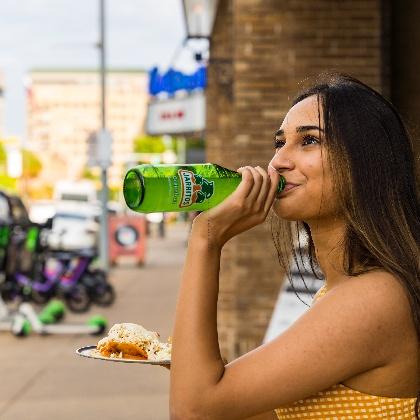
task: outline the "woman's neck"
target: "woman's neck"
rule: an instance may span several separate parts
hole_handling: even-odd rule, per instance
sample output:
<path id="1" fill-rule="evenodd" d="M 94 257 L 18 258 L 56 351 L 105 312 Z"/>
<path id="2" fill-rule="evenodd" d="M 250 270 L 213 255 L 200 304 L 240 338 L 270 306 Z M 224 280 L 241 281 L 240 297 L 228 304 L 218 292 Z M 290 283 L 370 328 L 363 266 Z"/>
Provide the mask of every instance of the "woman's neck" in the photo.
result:
<path id="1" fill-rule="evenodd" d="M 311 231 L 311 235 L 314 243 L 317 260 L 321 270 L 325 277 L 327 289 L 333 287 L 343 280 L 345 274 L 343 269 L 344 253 L 345 224 L 342 220 L 336 219 L 330 220 L 317 220 L 312 222 L 308 222 Z"/>

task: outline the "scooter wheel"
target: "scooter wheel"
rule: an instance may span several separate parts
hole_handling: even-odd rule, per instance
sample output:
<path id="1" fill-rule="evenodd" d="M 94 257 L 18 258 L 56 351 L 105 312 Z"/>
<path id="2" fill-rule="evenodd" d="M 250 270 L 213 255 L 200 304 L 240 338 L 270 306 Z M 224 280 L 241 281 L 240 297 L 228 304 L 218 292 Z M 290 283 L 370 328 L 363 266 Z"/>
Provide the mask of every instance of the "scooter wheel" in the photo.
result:
<path id="1" fill-rule="evenodd" d="M 87 321 L 87 325 L 98 328 L 97 329 L 97 330 L 92 333 L 92 335 L 102 335 L 107 327 L 108 323 L 106 319 L 99 315 L 97 315 L 92 317 Z"/>
<path id="2" fill-rule="evenodd" d="M 60 300 L 56 299 L 52 299 L 48 304 L 48 305 L 43 309 L 54 317 L 55 322 L 59 321 L 64 317 L 65 313 L 65 307 L 64 303 Z"/>
<path id="3" fill-rule="evenodd" d="M 35 303 L 38 304 L 42 305 L 47 303 L 51 297 L 49 293 L 42 293 L 32 289 L 30 295 L 31 300 Z"/>
<path id="4" fill-rule="evenodd" d="M 32 329 L 31 326 L 30 322 L 28 320 L 24 320 L 21 324 L 18 329 L 13 328 L 12 331 L 15 336 L 20 337 L 25 337 L 29 335 Z"/>
<path id="5" fill-rule="evenodd" d="M 55 320 L 54 316 L 48 313 L 44 312 L 38 315 L 38 319 L 40 320 L 42 324 L 47 325 L 52 324 L 56 321 Z"/>
<path id="6" fill-rule="evenodd" d="M 65 297 L 67 305 L 71 311 L 78 313 L 82 313 L 87 311 L 91 305 L 91 301 L 88 293 L 86 287 L 80 284 L 76 284 L 72 289 L 72 290 L 67 293 Z"/>
<path id="7" fill-rule="evenodd" d="M 102 307 L 110 306 L 115 300 L 115 292 L 113 286 L 109 284 L 99 284 L 94 288 L 94 293 L 92 297 L 93 301 L 99 306 L 104 306 Z"/>
<path id="8" fill-rule="evenodd" d="M 41 322 L 45 324 L 51 324 L 60 321 L 64 317 L 65 309 L 65 305 L 59 300 L 55 299 L 52 300 L 46 305 L 38 316 Z"/>

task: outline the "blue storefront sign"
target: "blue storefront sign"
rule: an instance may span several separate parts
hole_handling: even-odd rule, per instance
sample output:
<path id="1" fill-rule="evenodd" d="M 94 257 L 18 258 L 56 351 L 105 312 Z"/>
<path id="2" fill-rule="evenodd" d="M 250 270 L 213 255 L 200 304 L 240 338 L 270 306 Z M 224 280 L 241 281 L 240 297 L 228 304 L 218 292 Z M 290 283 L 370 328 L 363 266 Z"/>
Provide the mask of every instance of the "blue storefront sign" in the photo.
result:
<path id="1" fill-rule="evenodd" d="M 160 74 L 157 67 L 153 68 L 149 73 L 149 95 L 155 96 L 163 92 L 173 95 L 177 91 L 181 90 L 192 91 L 198 89 L 204 89 L 207 85 L 207 71 L 206 67 L 202 66 L 197 71 L 188 75 L 170 68 L 166 73 Z"/>

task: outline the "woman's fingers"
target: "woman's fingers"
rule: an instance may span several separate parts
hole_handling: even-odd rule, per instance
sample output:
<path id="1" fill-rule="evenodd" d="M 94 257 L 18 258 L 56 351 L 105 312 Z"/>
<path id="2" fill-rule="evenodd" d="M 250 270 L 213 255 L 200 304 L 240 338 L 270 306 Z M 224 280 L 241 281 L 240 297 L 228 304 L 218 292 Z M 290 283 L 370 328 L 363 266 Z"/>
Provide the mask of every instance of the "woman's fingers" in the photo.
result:
<path id="1" fill-rule="evenodd" d="M 244 169 L 249 171 L 252 176 L 253 184 L 246 198 L 247 198 L 247 202 L 252 206 L 255 204 L 258 198 L 261 189 L 263 184 L 263 179 L 260 173 L 256 168 L 249 166 L 248 166 Z"/>
<path id="2" fill-rule="evenodd" d="M 265 211 L 267 215 L 274 201 L 274 199 L 276 195 L 280 181 L 280 176 L 278 172 L 277 171 L 273 173 L 269 173 L 268 175 L 270 179 L 270 187 L 265 205 Z"/>
<path id="3" fill-rule="evenodd" d="M 259 173 L 262 178 L 262 182 L 260 190 L 258 196 L 257 201 L 260 207 L 263 208 L 267 200 L 269 192 L 270 192 L 271 181 L 269 176 L 266 171 L 262 168 L 258 166 L 255 168 Z"/>
<path id="4" fill-rule="evenodd" d="M 254 214 L 262 213 L 264 215 L 266 206 L 266 202 L 269 194 L 270 193 L 271 181 L 270 177 L 265 170 L 258 166 L 256 167 L 247 166 L 238 170 L 242 175 L 243 179 L 243 183 L 247 186 L 239 190 L 238 193 L 244 197 L 244 207 Z M 268 205 L 271 206 L 272 202 Z"/>
<path id="5" fill-rule="evenodd" d="M 236 171 L 242 175 L 242 180 L 240 184 L 234 193 L 237 196 L 248 197 L 254 185 L 254 181 L 253 176 L 251 172 L 248 167 L 242 167 Z"/>
<path id="6" fill-rule="evenodd" d="M 207 212 L 202 213 L 197 220 L 200 224 L 197 228 L 206 234 L 209 240 L 209 222 L 211 219 L 211 225 L 212 241 L 219 246 L 223 246 L 226 242 L 234 236 L 263 222 L 268 214 L 268 209 L 271 207 L 274 195 L 271 194 L 272 180 L 268 173 L 260 167 L 255 168 L 247 166 L 237 170 L 242 176 L 242 181 L 230 197 L 226 200 Z M 205 216 L 208 220 L 205 224 Z M 267 203 L 270 198 L 271 202 Z"/>
<path id="7" fill-rule="evenodd" d="M 261 213 L 262 220 L 265 220 L 272 205 L 274 200 L 275 195 L 277 191 L 278 181 L 272 179 L 272 178 L 265 170 L 260 167 L 255 168 L 260 172 L 264 180 L 258 199 L 258 208 Z"/>

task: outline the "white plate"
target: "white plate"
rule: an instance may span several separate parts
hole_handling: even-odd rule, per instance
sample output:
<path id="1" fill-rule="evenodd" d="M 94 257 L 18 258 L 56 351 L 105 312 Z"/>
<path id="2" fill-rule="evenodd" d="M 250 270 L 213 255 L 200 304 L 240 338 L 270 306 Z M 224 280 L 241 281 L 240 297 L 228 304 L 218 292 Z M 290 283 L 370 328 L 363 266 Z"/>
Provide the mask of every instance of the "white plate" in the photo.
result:
<path id="1" fill-rule="evenodd" d="M 96 345 L 90 345 L 92 346 L 87 346 L 77 349 L 76 352 L 79 356 L 96 359 L 101 360 L 116 362 L 129 363 L 136 363 L 154 365 L 170 365 L 171 361 L 169 360 L 162 360 L 158 361 L 154 360 L 140 360 L 134 359 L 118 358 L 114 358 L 106 357 L 100 354 L 96 349 Z"/>

